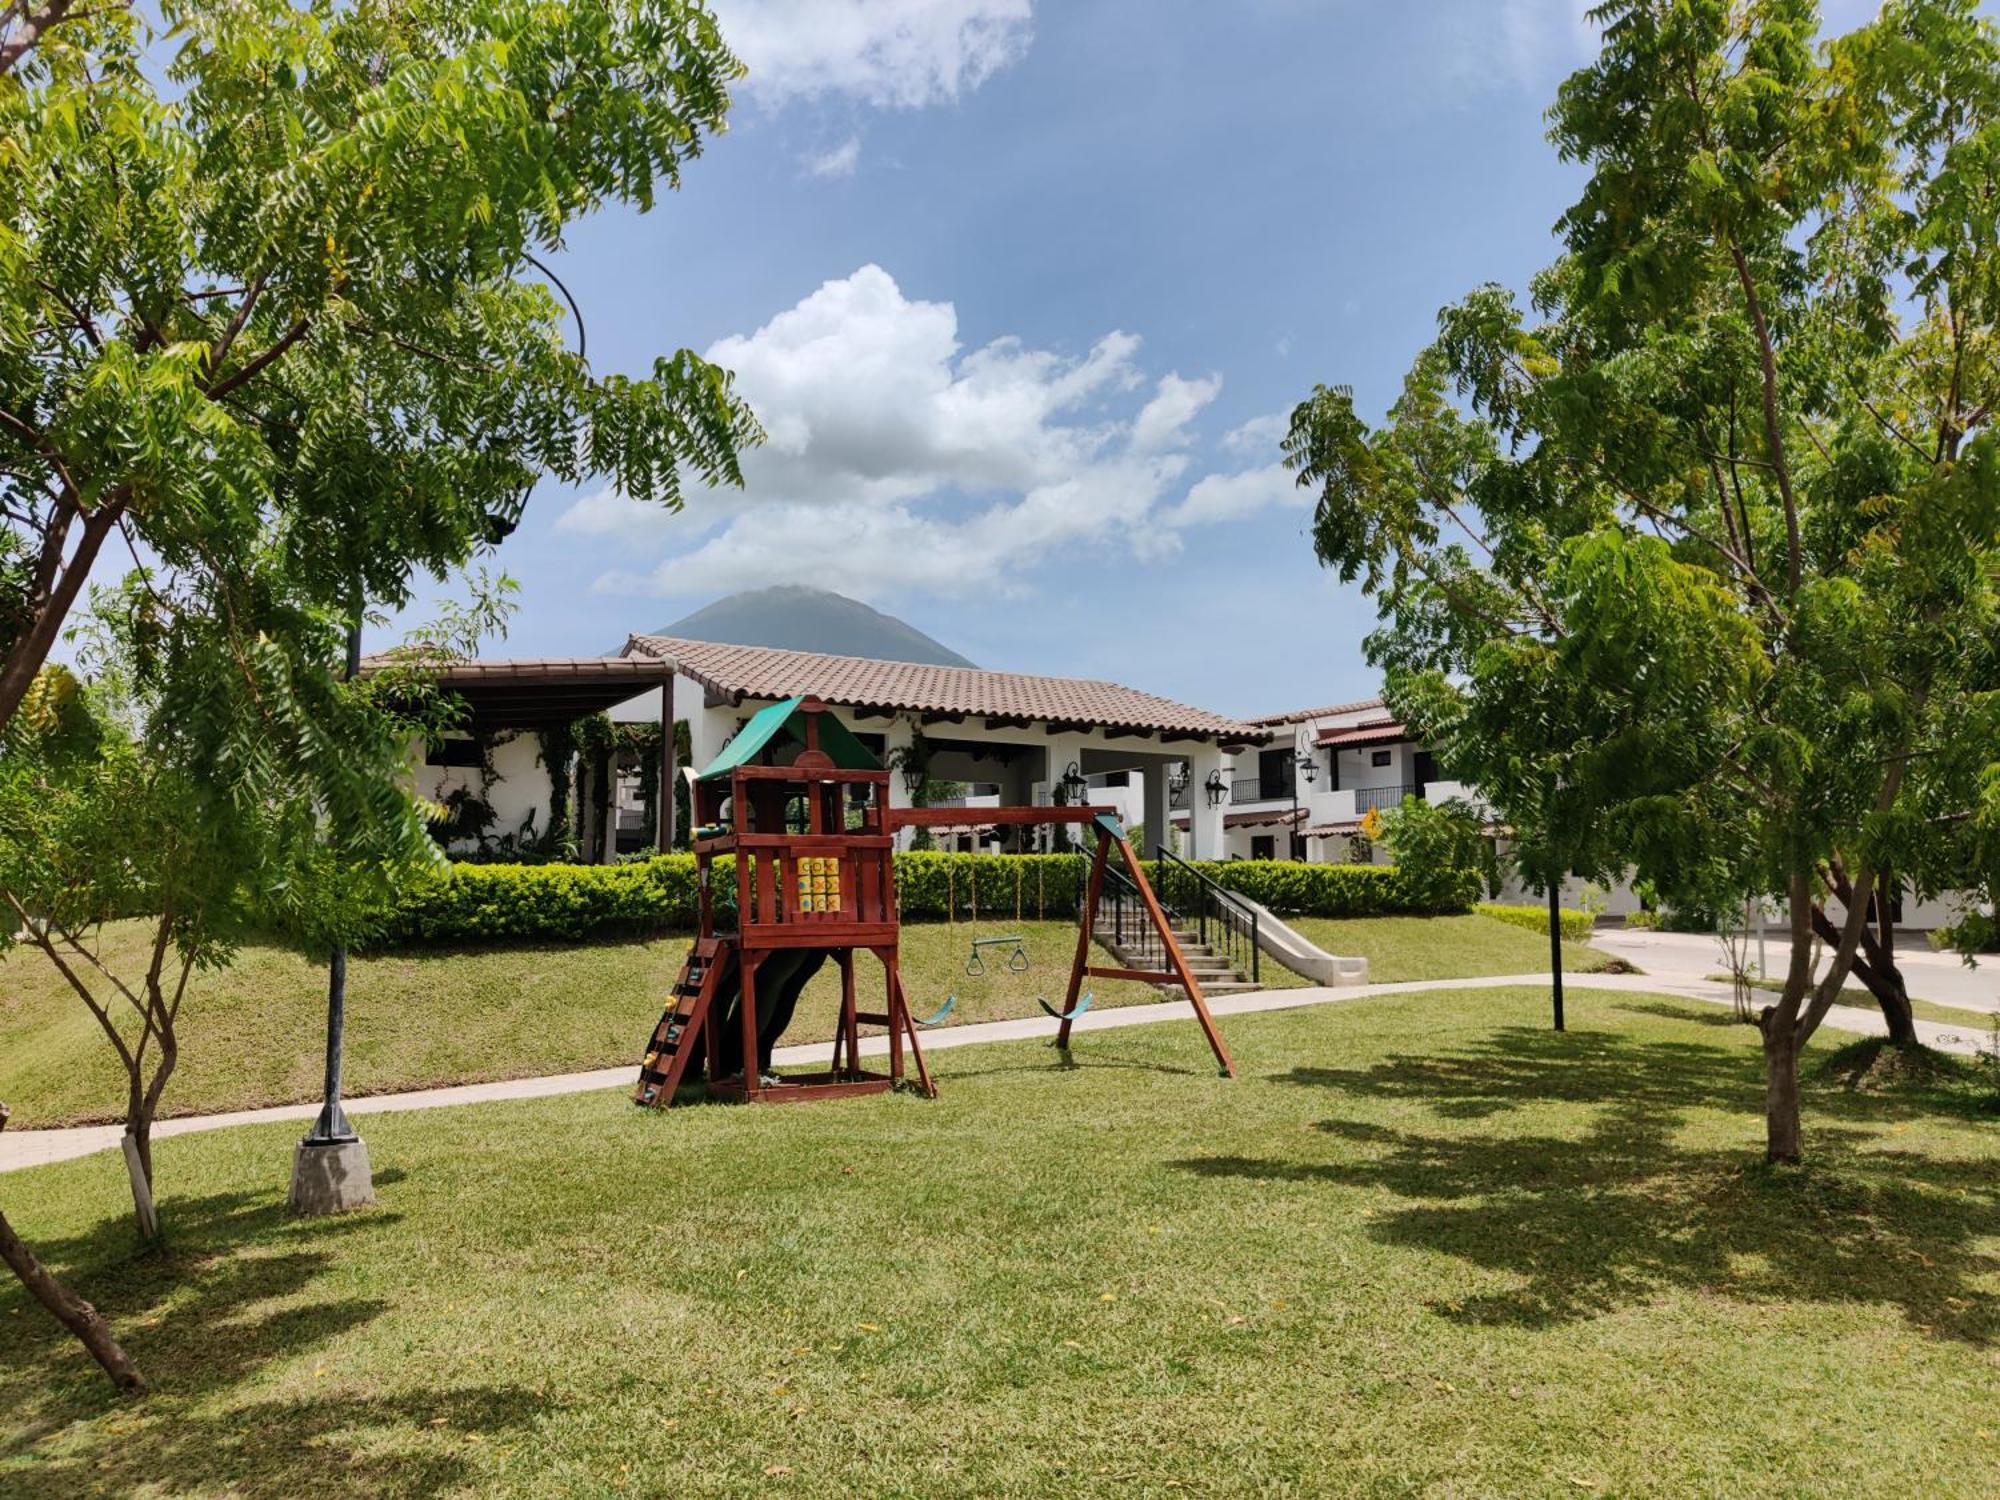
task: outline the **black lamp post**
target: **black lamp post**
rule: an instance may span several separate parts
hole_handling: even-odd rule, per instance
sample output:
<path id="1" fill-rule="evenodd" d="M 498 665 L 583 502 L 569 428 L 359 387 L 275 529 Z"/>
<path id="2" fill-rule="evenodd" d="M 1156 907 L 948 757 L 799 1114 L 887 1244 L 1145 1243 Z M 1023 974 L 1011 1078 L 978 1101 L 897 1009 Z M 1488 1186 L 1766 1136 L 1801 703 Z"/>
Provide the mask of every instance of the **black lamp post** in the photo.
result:
<path id="1" fill-rule="evenodd" d="M 1563 787 L 1562 777 L 1558 776 L 1550 781 L 1545 819 L 1549 861 L 1548 889 L 1549 927 L 1552 973 L 1553 1030 L 1560 1032 L 1565 1031 L 1565 1024 L 1560 896 L 1562 867 L 1557 855 L 1556 827 L 1557 799 Z"/>
<path id="2" fill-rule="evenodd" d="M 330 955 L 323 1106 L 310 1133 L 304 1138 L 303 1147 L 310 1149 L 347 1145 L 359 1140 L 341 1107 L 345 993 L 347 969 L 347 952 L 344 943 L 334 945 Z M 351 682 L 359 673 L 361 622 L 360 590 L 357 582 L 345 647 L 345 679 Z"/>
<path id="3" fill-rule="evenodd" d="M 360 1139 L 342 1108 L 345 997 L 348 955 L 344 943 L 337 943 L 330 952 L 323 1105 L 295 1158 L 291 1196 L 292 1207 L 304 1213 L 319 1214 L 373 1202 L 372 1180 L 364 1149 L 351 1155 L 344 1148 L 359 1147 Z M 485 515 L 485 541 L 495 547 L 517 528 L 532 484 L 524 485 Z M 356 577 L 345 644 L 345 679 L 351 682 L 359 675 L 364 592 Z"/>

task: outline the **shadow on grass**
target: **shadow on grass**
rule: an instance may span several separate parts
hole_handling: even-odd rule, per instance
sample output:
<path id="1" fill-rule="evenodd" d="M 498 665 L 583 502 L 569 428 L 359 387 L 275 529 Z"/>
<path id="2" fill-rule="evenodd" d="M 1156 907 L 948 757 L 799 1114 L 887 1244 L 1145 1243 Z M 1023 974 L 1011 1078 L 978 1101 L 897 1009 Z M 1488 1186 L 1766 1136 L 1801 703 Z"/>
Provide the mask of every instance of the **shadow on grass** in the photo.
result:
<path id="1" fill-rule="evenodd" d="M 283 1500 L 302 1495 L 426 1495 L 467 1492 L 482 1478 L 468 1445 L 520 1438 L 531 1432 L 550 1404 L 540 1393 L 515 1384 L 414 1392 L 397 1398 L 341 1396 L 255 1403 L 217 1412 L 195 1409 L 175 1398 L 158 1398 L 134 1410 L 129 1432 L 74 1453 L 60 1448 L 5 1479 L 6 1494 L 19 1500 L 75 1500 L 79 1497 L 126 1497 L 164 1487 L 171 1493 L 211 1492 Z"/>
<path id="2" fill-rule="evenodd" d="M 1659 1017 L 1709 1027 L 1728 1029 L 1742 1027 L 1746 1032 L 1754 1030 L 1753 1023 L 1739 1020 L 1733 1010 L 1691 1000 L 1684 1008 L 1664 1001 L 1615 1003 L 1606 1007 L 1611 1010 Z"/>
<path id="3" fill-rule="evenodd" d="M 1085 1049 L 1060 1050 L 1048 1043 L 1046 1060 L 1038 1062 L 1021 1062 L 969 1069 L 957 1069 L 930 1057 L 932 1071 L 941 1087 L 952 1080 L 1017 1075 L 1032 1075 L 1050 1073 L 1081 1073 L 1096 1070 L 1147 1072 L 1179 1077 L 1205 1077 L 1215 1075 L 1215 1068 L 1191 1067 Z"/>
<path id="4" fill-rule="evenodd" d="M 396 1220 L 380 1209 L 314 1220 L 293 1218 L 276 1194 L 261 1190 L 163 1202 L 164 1238 L 158 1247 L 139 1249 L 128 1215 L 116 1214 L 70 1240 L 39 1240 L 36 1252 L 110 1320 L 157 1393 L 129 1407 L 133 1423 L 157 1429 L 158 1440 L 132 1444 L 154 1460 L 183 1449 L 190 1464 L 204 1448 L 226 1451 L 225 1432 L 187 1413 L 253 1377 L 273 1358 L 297 1356 L 375 1318 L 385 1305 L 374 1298 L 313 1297 L 313 1284 L 333 1265 L 335 1241 L 366 1237 Z M 19 1457 L 72 1422 L 86 1421 L 122 1404 L 77 1342 L 36 1307 L 20 1287 L 0 1287 L 0 1302 L 13 1301 L 21 1313 L 0 1320 L 1 1460 Z M 120 1445 L 91 1459 L 112 1467 L 75 1475 L 45 1493 L 95 1493 L 96 1476 L 118 1474 Z M 132 1493 L 146 1475 L 129 1473 L 103 1483 L 103 1493 Z M 11 1474 L 0 1487 L 10 1494 L 31 1493 Z M 177 1465 L 170 1472 L 178 1483 L 194 1473 Z M 200 1471 L 220 1480 L 230 1471 L 217 1467 Z M 233 1428 L 247 1419 L 232 1412 L 224 1425 Z"/>
<path id="5" fill-rule="evenodd" d="M 1894 1148 L 1855 1122 L 1962 1109 L 1919 1092 L 1893 1098 L 1813 1092 L 1807 1100 L 1810 1167 L 1774 1170 L 1753 1162 L 1744 1146 L 1693 1147 L 1681 1141 L 1683 1119 L 1696 1109 L 1762 1117 L 1761 1054 L 1698 1043 L 1640 1041 L 1600 1032 L 1508 1028 L 1452 1055 L 1393 1057 L 1367 1069 L 1297 1069 L 1275 1081 L 1404 1104 L 1425 1103 L 1440 1123 L 1436 1130 L 1332 1118 L 1316 1127 L 1341 1145 L 1336 1159 L 1305 1162 L 1216 1156 L 1177 1163 L 1197 1175 L 1389 1192 L 1403 1204 L 1370 1217 L 1368 1231 L 1383 1243 L 1452 1256 L 1519 1283 L 1469 1299 L 1432 1303 L 1434 1314 L 1470 1324 L 1541 1328 L 1588 1319 L 1675 1293 L 1724 1297 L 1740 1303 L 1884 1305 L 1929 1335 L 1983 1344 L 2000 1334 L 2000 1298 L 1980 1286 L 2000 1270 L 2000 1258 L 1983 1247 L 2000 1228 L 2000 1162 L 1947 1160 Z M 1580 1128 L 1561 1134 L 1508 1131 L 1494 1117 L 1553 1103 L 1571 1104 Z"/>

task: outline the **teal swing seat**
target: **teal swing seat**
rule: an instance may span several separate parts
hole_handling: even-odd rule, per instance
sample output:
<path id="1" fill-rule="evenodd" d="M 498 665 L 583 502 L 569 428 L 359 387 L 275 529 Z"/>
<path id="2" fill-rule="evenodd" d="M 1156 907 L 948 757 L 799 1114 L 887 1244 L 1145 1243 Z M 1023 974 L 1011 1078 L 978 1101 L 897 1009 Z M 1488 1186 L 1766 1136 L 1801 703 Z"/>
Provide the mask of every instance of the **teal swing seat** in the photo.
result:
<path id="1" fill-rule="evenodd" d="M 942 1023 L 956 1006 L 956 995 L 949 995 L 941 1007 L 928 1017 L 912 1017 L 916 1024 L 923 1027 L 933 1027 Z"/>
<path id="2" fill-rule="evenodd" d="M 1059 1011 L 1044 998 L 1037 995 L 1037 1002 L 1048 1016 L 1060 1022 L 1069 1022 L 1083 1015 L 1091 1006 L 1094 997 L 1091 992 L 1084 992 L 1075 1005 L 1068 1011 Z"/>

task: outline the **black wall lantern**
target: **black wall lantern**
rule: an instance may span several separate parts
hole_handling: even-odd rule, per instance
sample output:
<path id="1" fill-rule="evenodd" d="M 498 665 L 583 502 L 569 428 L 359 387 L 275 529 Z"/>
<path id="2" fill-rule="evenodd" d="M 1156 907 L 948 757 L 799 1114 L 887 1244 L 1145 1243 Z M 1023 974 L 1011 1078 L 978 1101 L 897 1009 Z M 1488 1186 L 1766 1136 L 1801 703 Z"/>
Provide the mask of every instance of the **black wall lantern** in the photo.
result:
<path id="1" fill-rule="evenodd" d="M 917 805 L 928 781 L 928 771 L 925 765 L 911 759 L 905 759 L 901 767 L 901 777 L 907 794 L 912 805 Z"/>
<path id="2" fill-rule="evenodd" d="M 1229 789 L 1223 779 L 1220 769 L 1211 770 L 1203 785 L 1208 804 L 1211 808 L 1220 806 L 1229 796 Z"/>
<path id="3" fill-rule="evenodd" d="M 1083 805 L 1088 789 L 1088 779 L 1081 773 L 1077 762 L 1072 761 L 1061 775 L 1060 782 L 1067 805 Z"/>

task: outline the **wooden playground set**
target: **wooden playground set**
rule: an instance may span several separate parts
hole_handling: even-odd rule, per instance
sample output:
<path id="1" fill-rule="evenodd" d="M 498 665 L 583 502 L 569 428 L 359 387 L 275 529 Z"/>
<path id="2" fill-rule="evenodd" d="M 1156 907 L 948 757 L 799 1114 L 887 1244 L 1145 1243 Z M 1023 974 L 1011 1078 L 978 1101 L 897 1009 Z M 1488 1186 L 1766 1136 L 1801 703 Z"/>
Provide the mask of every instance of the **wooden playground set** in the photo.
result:
<path id="1" fill-rule="evenodd" d="M 918 1032 L 942 1018 L 950 1003 L 925 1022 L 914 1017 L 901 977 L 893 853 L 899 829 L 964 823 L 965 808 L 889 808 L 889 772 L 820 701 L 809 697 L 775 703 L 752 718 L 693 782 L 694 851 L 698 870 L 699 931 L 644 1054 L 635 1101 L 654 1108 L 672 1105 L 683 1085 L 705 1075 L 708 1098 L 763 1102 L 815 1100 L 887 1091 L 903 1083 L 912 1063 L 918 1090 L 935 1095 Z M 980 808 L 980 822 L 1008 826 L 1074 824 L 1095 834 L 1074 957 L 1061 1007 L 1043 998 L 1042 1007 L 1057 1024 L 1054 1045 L 1067 1049 L 1073 1024 L 1091 1003 L 1083 982 L 1093 977 L 1178 986 L 1190 1002 L 1224 1076 L 1234 1076 L 1231 1059 L 1137 854 L 1110 807 Z M 1095 917 L 1112 851 L 1116 850 L 1166 957 L 1166 968 L 1146 970 L 1090 963 Z M 807 983 L 830 961 L 838 967 L 841 1000 L 828 1068 L 822 1073 L 773 1075 L 771 1054 Z M 884 974 L 884 1009 L 863 1011 L 857 1000 L 856 955 L 874 954 Z M 887 1072 L 862 1068 L 860 1031 L 865 1026 L 888 1030 Z M 977 974 L 981 947 L 975 939 L 967 969 Z"/>

